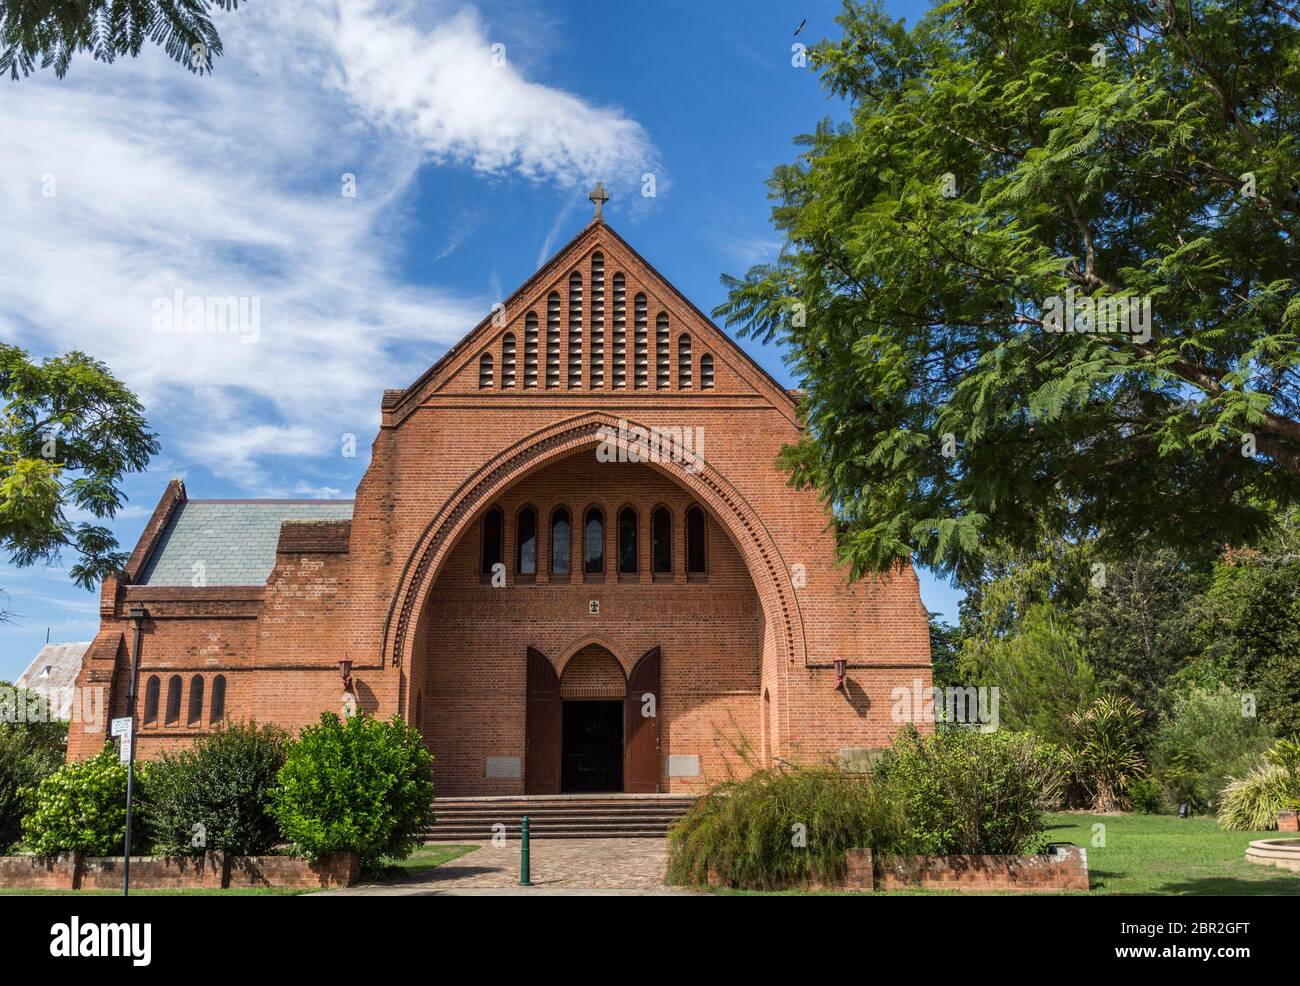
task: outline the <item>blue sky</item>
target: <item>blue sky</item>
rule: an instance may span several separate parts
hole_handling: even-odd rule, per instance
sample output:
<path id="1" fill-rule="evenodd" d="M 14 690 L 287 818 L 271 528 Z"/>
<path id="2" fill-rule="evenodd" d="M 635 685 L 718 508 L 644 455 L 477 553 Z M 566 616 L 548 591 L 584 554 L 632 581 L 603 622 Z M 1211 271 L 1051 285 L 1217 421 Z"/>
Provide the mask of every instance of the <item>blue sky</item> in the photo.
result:
<path id="1" fill-rule="evenodd" d="M 591 180 L 607 182 L 609 221 L 705 312 L 723 299 L 718 277 L 773 257 L 777 248 L 764 182 L 774 166 L 794 157 L 793 137 L 845 112 L 809 71 L 791 65 L 791 45 L 835 35 L 836 3 L 537 4 L 520 0 L 466 4 L 309 0 L 291 5 L 250 4 L 217 19 L 227 52 L 211 77 L 195 78 L 154 50 L 108 67 L 78 57 L 64 81 L 47 74 L 8 84 L 0 109 L 7 150 L 0 164 L 0 214 L 7 216 L 7 262 L 0 276 L 0 337 L 41 356 L 78 348 L 106 361 L 143 399 L 164 447 L 146 474 L 127 481 L 130 504 L 113 525 L 123 545 L 131 548 L 169 477 L 182 475 L 193 497 L 350 497 L 366 466 L 383 388 L 406 386 L 587 222 Z M 97 597 L 68 583 L 65 565 L 23 570 L 0 564 L 13 621 L 0 627 L 0 679 L 17 675 L 44 641 L 90 639 L 97 626 Z M 193 335 L 156 332 L 155 301 L 183 295 L 259 298 L 261 322 L 254 343 L 234 333 Z M 923 601 L 955 622 L 958 593 L 922 573 Z M 741 343 L 777 379 L 794 386 L 778 350 Z M 913 20 L 925 5 L 893 1 L 890 12 Z M 340 455 L 340 435 L 357 435 L 357 457 Z M 653 198 L 640 194 L 645 173 L 656 176 Z M 341 195 L 345 175 L 355 176 L 355 198 Z"/>

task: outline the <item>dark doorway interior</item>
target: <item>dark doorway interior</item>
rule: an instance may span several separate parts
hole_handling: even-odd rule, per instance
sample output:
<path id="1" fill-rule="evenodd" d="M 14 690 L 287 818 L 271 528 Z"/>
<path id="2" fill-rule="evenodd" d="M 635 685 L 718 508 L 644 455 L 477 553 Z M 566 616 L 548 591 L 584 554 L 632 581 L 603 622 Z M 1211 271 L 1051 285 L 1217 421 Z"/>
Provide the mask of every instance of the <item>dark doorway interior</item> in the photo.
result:
<path id="1" fill-rule="evenodd" d="M 567 700 L 563 702 L 562 723 L 562 760 L 561 791 L 565 793 L 576 792 L 620 792 L 622 788 L 624 703 L 620 701 L 581 701 Z"/>

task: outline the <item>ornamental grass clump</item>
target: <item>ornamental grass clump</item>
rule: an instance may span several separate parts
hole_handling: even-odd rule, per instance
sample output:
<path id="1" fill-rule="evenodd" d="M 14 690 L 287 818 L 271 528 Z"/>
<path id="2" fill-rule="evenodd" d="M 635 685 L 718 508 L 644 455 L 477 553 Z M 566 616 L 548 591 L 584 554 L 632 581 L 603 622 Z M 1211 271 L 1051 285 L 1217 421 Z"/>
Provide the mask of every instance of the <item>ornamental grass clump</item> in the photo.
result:
<path id="1" fill-rule="evenodd" d="M 1300 742 L 1281 740 L 1265 754 L 1260 764 L 1243 778 L 1232 780 L 1222 792 L 1220 798 L 1219 821 L 1224 829 L 1242 831 L 1263 831 L 1277 829 L 1277 812 L 1300 809 Z"/>
<path id="2" fill-rule="evenodd" d="M 833 765 L 781 766 L 757 770 L 745 779 L 725 781 L 700 798 L 669 834 L 668 882 L 695 886 L 709 882 L 710 875 L 723 883 L 749 889 L 777 889 L 812 882 L 841 883 L 846 875 L 846 849 L 898 845 L 903 838 L 904 826 L 901 810 L 883 796 L 870 775 L 848 773 Z"/>

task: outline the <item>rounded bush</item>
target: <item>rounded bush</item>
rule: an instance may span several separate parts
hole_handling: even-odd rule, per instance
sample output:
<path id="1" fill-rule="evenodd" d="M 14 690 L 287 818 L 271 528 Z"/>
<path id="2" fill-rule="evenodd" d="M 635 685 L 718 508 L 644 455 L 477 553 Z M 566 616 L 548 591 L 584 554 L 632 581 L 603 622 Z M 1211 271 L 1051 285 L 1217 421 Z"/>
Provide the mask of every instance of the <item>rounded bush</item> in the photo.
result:
<path id="1" fill-rule="evenodd" d="M 930 855 L 975 854 L 1018 854 L 1035 850 L 1044 830 L 1044 814 L 1056 806 L 1063 786 L 1064 762 L 1057 749 L 1029 735 L 1005 732 L 984 733 L 974 729 L 943 729 L 924 737 L 911 727 L 901 730 L 892 748 L 883 755 L 877 768 L 891 795 L 902 803 L 914 852 Z"/>
<path id="2" fill-rule="evenodd" d="M 36 790 L 33 809 L 23 820 L 24 839 L 35 854 L 43 857 L 76 851 L 95 857 L 121 854 L 125 835 L 127 767 L 120 762 L 115 746 L 110 741 L 95 758 L 67 764 L 40 782 Z M 134 792 L 135 806 L 143 807 L 146 770 L 137 763 Z M 133 824 L 132 852 L 140 852 L 147 843 L 144 824 Z"/>
<path id="3" fill-rule="evenodd" d="M 197 855 L 209 850 L 245 855 L 268 853 L 280 840 L 279 828 L 269 809 L 271 791 L 286 760 L 287 733 L 275 726 L 251 724 L 230 726 L 200 737 L 191 748 L 164 756 L 150 765 L 149 827 L 157 850 L 168 855 Z"/>
<path id="4" fill-rule="evenodd" d="M 432 758 L 421 742 L 420 734 L 397 716 L 383 723 L 361 713 L 344 721 L 332 713 L 324 713 L 317 725 L 304 728 L 288 749 L 286 762 L 278 773 L 278 785 L 272 793 L 272 813 L 285 837 L 314 860 L 335 851 L 357 851 L 364 866 L 373 866 L 383 859 L 405 859 L 420 842 L 420 831 L 433 820 Z"/>

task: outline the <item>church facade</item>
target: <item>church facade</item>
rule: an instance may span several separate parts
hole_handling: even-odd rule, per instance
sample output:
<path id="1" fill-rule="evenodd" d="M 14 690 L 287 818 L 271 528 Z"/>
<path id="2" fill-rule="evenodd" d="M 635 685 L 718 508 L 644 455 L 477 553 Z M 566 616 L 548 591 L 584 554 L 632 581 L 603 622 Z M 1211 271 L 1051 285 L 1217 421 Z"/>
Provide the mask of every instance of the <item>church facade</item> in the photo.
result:
<path id="1" fill-rule="evenodd" d="M 567 246 L 408 388 L 386 391 L 368 468 L 351 501 L 231 501 L 191 499 L 179 479 L 169 484 L 123 572 L 101 587 L 99 631 L 83 659 L 77 686 L 105 689 L 111 716 L 125 716 L 135 654 L 137 754 L 148 758 L 231 721 L 273 722 L 293 731 L 330 709 L 401 715 L 421 732 L 434 755 L 439 795 L 692 792 L 759 762 L 854 757 L 885 745 L 910 714 L 898 712 L 897 689 L 916 695 L 930 686 L 928 623 L 912 568 L 850 585 L 837 562 L 827 514 L 814 493 L 790 488 L 774 459 L 801 431 L 795 395 L 784 390 L 597 215 Z M 106 723 L 70 731 L 69 758 L 92 756 L 108 738 Z"/>

